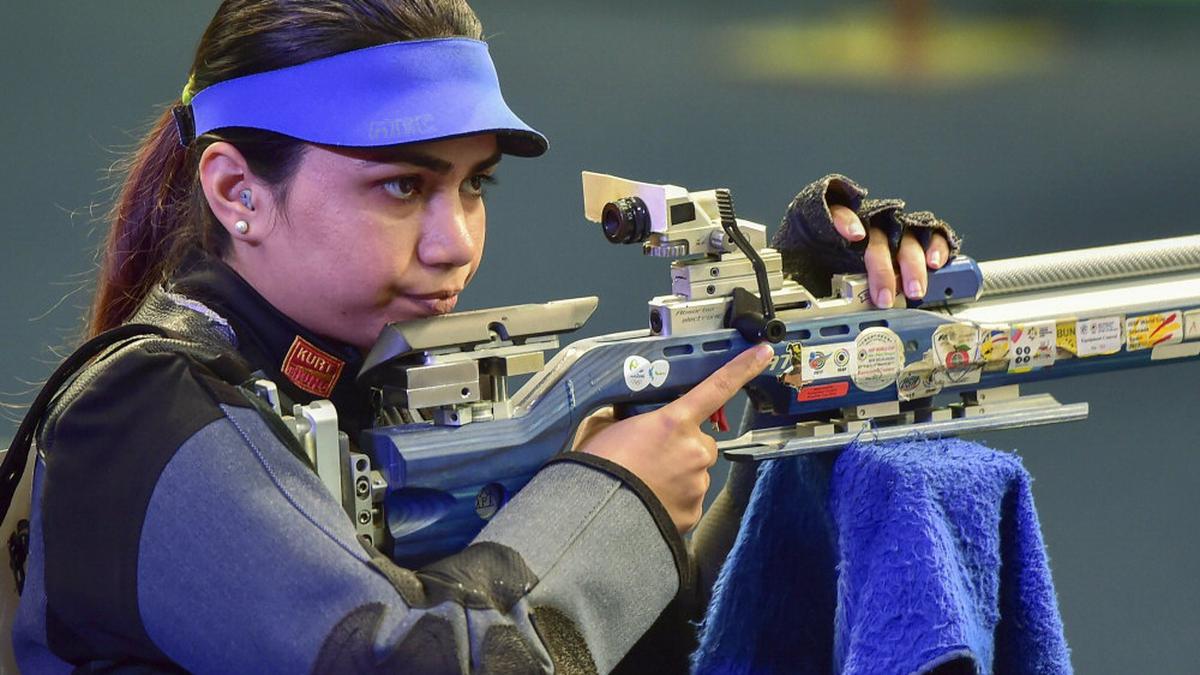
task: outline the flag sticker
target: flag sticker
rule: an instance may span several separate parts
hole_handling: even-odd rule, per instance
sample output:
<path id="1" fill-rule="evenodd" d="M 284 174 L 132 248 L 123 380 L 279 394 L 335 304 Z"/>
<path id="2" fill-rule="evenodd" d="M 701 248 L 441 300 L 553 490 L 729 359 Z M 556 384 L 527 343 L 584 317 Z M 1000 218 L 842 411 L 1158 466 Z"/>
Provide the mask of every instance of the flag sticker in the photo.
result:
<path id="1" fill-rule="evenodd" d="M 1011 360 L 1011 351 L 1014 345 L 1009 327 L 1005 325 L 997 325 L 993 326 L 983 326 L 982 331 L 982 340 L 979 350 L 979 358 L 988 364 L 995 363 L 1003 363 Z"/>

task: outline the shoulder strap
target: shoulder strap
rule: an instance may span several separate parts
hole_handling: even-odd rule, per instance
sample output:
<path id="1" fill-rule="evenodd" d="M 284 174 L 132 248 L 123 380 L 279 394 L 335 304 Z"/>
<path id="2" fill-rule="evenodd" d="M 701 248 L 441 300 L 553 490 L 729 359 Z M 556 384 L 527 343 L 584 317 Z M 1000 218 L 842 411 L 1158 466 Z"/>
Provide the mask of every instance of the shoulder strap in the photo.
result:
<path id="1" fill-rule="evenodd" d="M 102 333 L 88 341 L 66 359 L 50 377 L 41 390 L 23 419 L 0 465 L 0 522 L 7 515 L 14 493 L 27 466 L 30 449 L 39 424 L 58 391 L 75 373 L 110 346 L 130 338 L 148 335 L 171 337 L 172 333 L 160 327 L 147 324 L 127 324 Z"/>

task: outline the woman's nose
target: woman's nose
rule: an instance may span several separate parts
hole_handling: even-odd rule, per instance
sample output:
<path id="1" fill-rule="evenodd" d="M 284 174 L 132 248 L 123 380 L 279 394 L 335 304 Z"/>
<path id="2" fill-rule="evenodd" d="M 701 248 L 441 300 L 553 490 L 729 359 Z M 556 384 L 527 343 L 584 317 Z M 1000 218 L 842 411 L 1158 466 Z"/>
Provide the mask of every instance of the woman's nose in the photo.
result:
<path id="1" fill-rule="evenodd" d="M 474 218 L 481 218 L 482 214 L 477 215 L 468 213 L 461 197 L 457 194 L 433 200 L 425 214 L 425 220 L 418 250 L 419 257 L 424 264 L 431 266 L 460 267 L 469 264 L 475 259 L 481 238 L 472 226 Z"/>

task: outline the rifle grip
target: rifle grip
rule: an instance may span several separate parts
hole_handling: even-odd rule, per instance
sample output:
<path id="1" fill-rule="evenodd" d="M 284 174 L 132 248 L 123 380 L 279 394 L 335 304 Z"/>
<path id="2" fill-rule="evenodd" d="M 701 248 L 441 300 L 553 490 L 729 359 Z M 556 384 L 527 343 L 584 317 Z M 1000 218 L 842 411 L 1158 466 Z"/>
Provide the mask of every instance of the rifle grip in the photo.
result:
<path id="1" fill-rule="evenodd" d="M 661 408 L 669 403 L 668 401 L 655 401 L 651 402 L 620 402 L 612 404 L 614 419 L 621 420 L 645 413 L 652 412 Z"/>
<path id="2" fill-rule="evenodd" d="M 632 403 L 627 402 L 613 404 L 614 419 L 621 420 L 637 415 L 651 412 L 665 406 L 667 402 Z M 725 407 L 723 406 L 708 419 L 713 426 L 713 430 L 719 432 L 726 432 L 730 429 L 725 412 Z"/>

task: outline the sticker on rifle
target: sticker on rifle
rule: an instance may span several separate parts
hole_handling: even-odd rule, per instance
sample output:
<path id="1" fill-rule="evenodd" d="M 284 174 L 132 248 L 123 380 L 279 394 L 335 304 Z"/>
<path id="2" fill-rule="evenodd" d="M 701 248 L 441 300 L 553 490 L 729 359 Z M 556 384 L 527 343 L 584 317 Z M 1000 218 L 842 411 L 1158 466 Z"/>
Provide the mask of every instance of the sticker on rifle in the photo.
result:
<path id="1" fill-rule="evenodd" d="M 849 392 L 849 382 L 836 382 L 826 384 L 806 386 L 799 391 L 797 395 L 797 401 L 802 402 L 843 397 Z"/>
<path id="2" fill-rule="evenodd" d="M 1200 340 L 1200 310 L 1193 310 L 1185 313 L 1185 340 Z"/>
<path id="3" fill-rule="evenodd" d="M 803 347 L 800 341 L 786 344 L 785 354 L 786 364 L 779 378 L 780 382 L 788 386 L 798 390 L 802 387 L 805 381 L 803 377 Z"/>
<path id="4" fill-rule="evenodd" d="M 623 370 L 625 383 L 630 390 L 635 392 L 643 390 L 649 386 L 660 387 L 665 381 L 669 373 L 669 362 L 662 359 L 651 362 L 642 356 L 632 355 L 625 360 Z"/>
<path id="5" fill-rule="evenodd" d="M 1078 320 L 1076 327 L 1077 355 L 1082 358 L 1092 356 L 1114 354 L 1120 351 L 1124 344 L 1123 335 L 1123 317 L 1119 316 Z"/>
<path id="6" fill-rule="evenodd" d="M 905 366 L 897 378 L 897 387 L 899 400 L 906 401 L 933 396 L 940 392 L 943 386 L 941 381 L 937 374 L 937 365 L 934 361 L 931 354 L 927 353 L 924 359 Z"/>
<path id="7" fill-rule="evenodd" d="M 1058 353 L 1057 358 L 1068 358 L 1076 355 L 1078 351 L 1076 336 L 1076 320 L 1059 321 L 1056 325 L 1056 345 L 1058 349 Z"/>
<path id="8" fill-rule="evenodd" d="M 851 377 L 855 370 L 857 350 L 854 342 L 839 343 L 803 348 L 801 361 L 802 379 L 806 382 L 842 377 L 847 378 Z"/>
<path id="9" fill-rule="evenodd" d="M 1053 365 L 1055 361 L 1058 341 L 1058 334 L 1056 323 L 1052 320 L 1017 325 L 1013 327 L 1011 356 L 1009 362 L 1008 373 L 1023 373 Z"/>
<path id="10" fill-rule="evenodd" d="M 934 354 L 939 366 L 948 369 L 959 369 L 968 367 L 977 361 L 980 342 L 980 329 L 973 324 L 957 323 L 938 326 L 932 337 Z"/>
<path id="11" fill-rule="evenodd" d="M 944 386 L 959 386 L 979 383 L 982 376 L 983 368 L 982 364 L 977 363 L 962 368 L 942 369 L 937 372 L 937 376 Z"/>
<path id="12" fill-rule="evenodd" d="M 1173 344 L 1161 344 L 1154 346 L 1151 352 L 1151 360 L 1154 361 L 1178 358 L 1185 358 L 1194 357 L 1200 355 L 1200 342 L 1182 342 Z"/>
<path id="13" fill-rule="evenodd" d="M 1127 349 L 1131 351 L 1146 349 L 1154 347 L 1160 344 L 1175 344 L 1183 341 L 1184 329 L 1179 310 L 1126 318 Z"/>
<path id="14" fill-rule="evenodd" d="M 650 383 L 653 388 L 661 387 L 665 382 L 669 373 L 669 362 L 663 359 L 658 359 L 650 364 Z"/>
<path id="15" fill-rule="evenodd" d="M 852 374 L 853 381 L 859 389 L 870 392 L 882 390 L 894 383 L 898 374 L 904 365 L 904 349 L 903 342 L 897 334 L 887 328 L 875 326 L 863 330 L 855 340 L 855 351 L 856 367 Z"/>
<path id="16" fill-rule="evenodd" d="M 979 350 L 979 358 L 986 363 L 1004 363 L 1008 361 L 1012 347 L 1012 340 L 1009 327 L 1005 325 L 982 326 L 981 331 L 982 337 Z"/>

